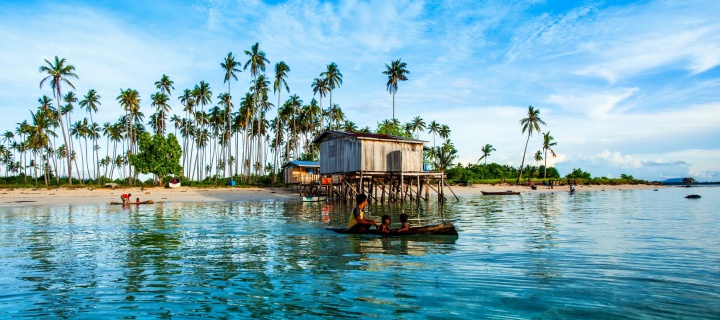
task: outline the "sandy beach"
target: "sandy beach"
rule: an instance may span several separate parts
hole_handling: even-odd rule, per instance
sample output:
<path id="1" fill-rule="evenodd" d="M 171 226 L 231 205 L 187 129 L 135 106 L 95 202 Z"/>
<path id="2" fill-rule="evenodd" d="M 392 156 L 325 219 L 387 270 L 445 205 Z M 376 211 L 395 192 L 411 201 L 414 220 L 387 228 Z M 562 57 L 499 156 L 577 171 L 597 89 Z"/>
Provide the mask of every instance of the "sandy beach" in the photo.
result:
<path id="1" fill-rule="evenodd" d="M 92 204 L 106 204 L 120 201 L 120 194 L 131 193 L 133 202 L 138 197 L 140 201 L 151 200 L 158 202 L 193 202 L 238 201 L 283 200 L 299 199 L 299 195 L 290 193 L 290 189 L 278 188 L 196 188 L 182 187 L 174 189 L 156 187 L 143 189 L 139 187 L 114 189 L 86 187 L 70 189 L 63 188 L 53 189 L 38 188 L 34 189 L 0 189 L 0 206 L 35 205 Z M 459 196 L 464 195 L 482 195 L 481 191 L 504 191 L 508 190 L 526 193 L 549 192 L 568 192 L 568 186 L 551 188 L 539 185 L 536 191 L 528 187 L 508 185 L 483 185 L 457 186 L 453 186 L 452 191 Z M 576 191 L 581 192 L 620 190 L 631 190 L 665 188 L 663 186 L 649 185 L 620 185 L 614 186 L 608 185 L 577 186 Z M 452 193 L 446 189 L 447 198 L 452 198 Z"/>

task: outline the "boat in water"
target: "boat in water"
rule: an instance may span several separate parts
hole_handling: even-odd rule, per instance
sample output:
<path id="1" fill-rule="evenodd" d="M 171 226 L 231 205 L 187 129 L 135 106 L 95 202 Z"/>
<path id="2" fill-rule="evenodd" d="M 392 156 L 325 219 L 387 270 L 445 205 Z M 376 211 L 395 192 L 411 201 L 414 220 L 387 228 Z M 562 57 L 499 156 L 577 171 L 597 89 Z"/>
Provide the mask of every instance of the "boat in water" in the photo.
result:
<path id="1" fill-rule="evenodd" d="M 481 191 L 482 194 L 485 195 L 519 195 L 520 193 L 521 192 L 516 192 L 509 190 L 500 192 L 485 191 Z"/>
<path id="2" fill-rule="evenodd" d="M 354 230 L 349 230 L 346 228 L 328 228 L 326 229 L 337 233 L 348 234 L 364 234 L 395 237 L 396 236 L 421 235 L 453 235 L 457 236 L 458 234 L 457 230 L 453 224 L 449 222 L 439 224 L 416 227 L 411 227 L 407 230 L 403 231 L 392 231 L 386 234 L 378 234 L 375 229 L 367 230 L 363 232 L 358 232 Z"/>
<path id="3" fill-rule="evenodd" d="M 154 204 L 153 200 L 145 200 L 147 201 L 137 202 L 131 202 L 127 203 L 117 202 L 112 202 L 109 204 L 114 205 L 124 205 L 122 204 L 129 205 L 133 205 L 150 204 Z"/>

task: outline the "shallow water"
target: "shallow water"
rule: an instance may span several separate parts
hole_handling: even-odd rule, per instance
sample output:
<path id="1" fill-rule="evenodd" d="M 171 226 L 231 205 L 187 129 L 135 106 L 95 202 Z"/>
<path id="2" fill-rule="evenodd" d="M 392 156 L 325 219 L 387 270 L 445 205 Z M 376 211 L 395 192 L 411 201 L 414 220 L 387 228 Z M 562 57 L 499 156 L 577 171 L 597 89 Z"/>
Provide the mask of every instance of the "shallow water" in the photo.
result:
<path id="1" fill-rule="evenodd" d="M 660 190 L 614 191 L 542 194 L 523 194 L 519 196 L 471 196 L 450 202 L 440 211 L 434 202 L 417 208 L 371 204 L 368 210 L 376 216 L 389 212 L 396 223 L 399 212 L 410 213 L 412 224 L 452 219 L 459 230 L 459 237 L 436 236 L 386 239 L 368 236 L 334 234 L 323 228 L 345 224 L 350 207 L 337 204 L 286 202 L 169 203 L 123 208 L 117 205 L 0 207 L 0 317 L 97 319 L 102 318 L 293 318 L 356 317 L 395 318 L 600 318 L 720 318 L 720 224 L 716 208 L 720 207 L 720 188 L 673 188 Z M 683 199 L 689 192 L 704 196 L 699 200 Z"/>

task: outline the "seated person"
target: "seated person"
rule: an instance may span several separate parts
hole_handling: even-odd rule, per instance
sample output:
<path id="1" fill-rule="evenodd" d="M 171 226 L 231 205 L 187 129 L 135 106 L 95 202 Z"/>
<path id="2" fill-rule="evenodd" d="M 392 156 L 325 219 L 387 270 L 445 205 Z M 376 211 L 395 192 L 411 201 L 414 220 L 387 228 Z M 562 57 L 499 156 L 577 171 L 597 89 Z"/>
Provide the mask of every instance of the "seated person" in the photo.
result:
<path id="1" fill-rule="evenodd" d="M 377 226 L 377 232 L 380 234 L 386 234 L 390 233 L 390 228 L 391 220 L 389 215 L 383 215 L 382 218 L 382 224 L 379 226 Z"/>
<path id="2" fill-rule="evenodd" d="M 359 194 L 356 196 L 356 200 L 357 206 L 353 210 L 350 216 L 348 223 L 348 230 L 352 232 L 363 232 L 369 230 L 372 226 L 376 226 L 376 220 L 368 220 L 364 218 L 364 214 L 363 210 L 367 203 L 367 196 L 364 194 Z"/>
<path id="3" fill-rule="evenodd" d="M 136 203 L 140 203 L 140 202 L 139 198 L 136 198 Z"/>
<path id="4" fill-rule="evenodd" d="M 401 214 L 400 217 L 401 226 L 399 229 L 395 229 L 392 231 L 399 232 L 405 231 L 409 230 L 408 218 L 407 214 Z"/>

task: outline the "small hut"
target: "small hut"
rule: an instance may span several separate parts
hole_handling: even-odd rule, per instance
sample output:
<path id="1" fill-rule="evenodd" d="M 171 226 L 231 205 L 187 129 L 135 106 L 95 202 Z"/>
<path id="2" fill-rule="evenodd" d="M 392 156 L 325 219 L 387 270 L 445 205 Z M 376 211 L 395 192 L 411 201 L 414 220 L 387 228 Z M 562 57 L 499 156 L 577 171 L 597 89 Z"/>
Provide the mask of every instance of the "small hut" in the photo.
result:
<path id="1" fill-rule="evenodd" d="M 413 200 L 428 199 L 430 189 L 436 192 L 440 198 L 444 199 L 443 191 L 444 179 L 444 173 L 423 171 L 423 145 L 425 141 L 390 135 L 332 131 L 325 131 L 312 142 L 320 145 L 320 173 L 322 177 L 332 177 L 328 192 L 329 196 L 352 201 L 355 194 L 364 193 L 383 202 L 387 199 L 391 201 L 403 201 L 407 198 Z M 424 188 L 425 196 L 421 196 Z"/>
<path id="2" fill-rule="evenodd" d="M 295 160 L 286 163 L 283 167 L 284 182 L 286 185 L 301 184 L 308 184 L 319 181 L 320 177 L 320 162 L 303 161 Z"/>
<path id="3" fill-rule="evenodd" d="M 381 134 L 357 133 L 333 131 L 326 131 L 315 139 L 314 143 L 320 144 L 320 171 L 321 175 L 356 173 L 379 173 L 383 174 L 404 172 L 406 173 L 423 171 L 423 145 L 424 141 L 413 139 Z"/>

